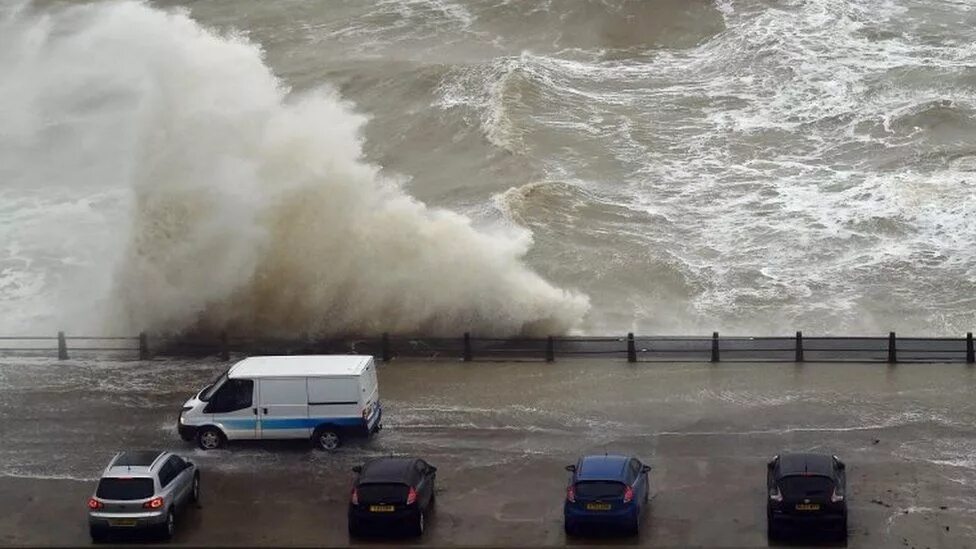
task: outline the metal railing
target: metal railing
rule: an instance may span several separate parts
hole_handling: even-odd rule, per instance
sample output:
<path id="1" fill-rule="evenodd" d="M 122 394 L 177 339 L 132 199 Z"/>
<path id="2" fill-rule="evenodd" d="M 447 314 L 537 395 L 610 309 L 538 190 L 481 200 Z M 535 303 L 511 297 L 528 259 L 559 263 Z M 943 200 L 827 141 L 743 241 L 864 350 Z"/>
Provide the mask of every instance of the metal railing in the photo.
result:
<path id="1" fill-rule="evenodd" d="M 218 357 L 228 361 L 231 355 L 304 354 L 368 354 L 386 362 L 396 358 L 453 359 L 468 361 L 519 361 L 534 360 L 552 362 L 558 358 L 581 357 L 619 358 L 632 362 L 799 362 L 976 363 L 972 332 L 961 338 L 899 337 L 893 332 L 881 337 L 861 336 L 805 336 L 799 331 L 794 336 L 740 337 L 720 336 L 718 331 L 709 336 L 636 336 L 632 333 L 618 337 L 552 336 L 544 338 L 514 338 L 475 337 L 467 332 L 459 337 L 420 337 L 398 336 L 286 339 L 278 338 L 233 336 L 223 333 L 207 337 L 152 337 L 143 332 L 136 336 L 68 336 L 61 332 L 56 336 L 26 336 L 0 337 L 0 355 L 43 355 L 56 352 L 59 359 L 64 360 L 77 353 L 130 353 L 145 361 L 155 356 L 182 357 Z"/>

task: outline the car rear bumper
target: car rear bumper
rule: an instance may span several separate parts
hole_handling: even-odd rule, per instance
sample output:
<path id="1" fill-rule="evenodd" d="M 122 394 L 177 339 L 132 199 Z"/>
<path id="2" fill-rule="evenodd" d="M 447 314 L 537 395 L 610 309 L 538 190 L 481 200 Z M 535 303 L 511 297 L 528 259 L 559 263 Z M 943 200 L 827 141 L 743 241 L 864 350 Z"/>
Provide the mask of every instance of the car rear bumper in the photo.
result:
<path id="1" fill-rule="evenodd" d="M 777 513 L 773 513 L 770 518 L 775 526 L 779 528 L 792 529 L 812 529 L 821 530 L 840 531 L 846 529 L 846 514 L 840 514 L 798 515 L 793 514 Z"/>
<path id="2" fill-rule="evenodd" d="M 414 524 L 418 519 L 419 510 L 415 508 L 407 509 L 398 509 L 392 512 L 371 512 L 366 508 L 351 508 L 348 513 L 348 518 L 350 523 L 354 523 L 360 526 L 367 526 L 375 528 L 389 527 L 390 528 L 401 527 Z"/>
<path id="3" fill-rule="evenodd" d="M 101 512 L 89 513 L 88 522 L 91 527 L 102 529 L 123 530 L 143 529 L 155 527 L 166 523 L 166 514 L 163 510 L 154 512 L 136 513 L 103 513 Z"/>
<path id="4" fill-rule="evenodd" d="M 569 523 L 580 525 L 607 526 L 620 525 L 632 525 L 638 514 L 638 509 L 636 505 L 629 505 L 607 511 L 591 511 L 575 506 L 564 506 L 564 520 Z"/>

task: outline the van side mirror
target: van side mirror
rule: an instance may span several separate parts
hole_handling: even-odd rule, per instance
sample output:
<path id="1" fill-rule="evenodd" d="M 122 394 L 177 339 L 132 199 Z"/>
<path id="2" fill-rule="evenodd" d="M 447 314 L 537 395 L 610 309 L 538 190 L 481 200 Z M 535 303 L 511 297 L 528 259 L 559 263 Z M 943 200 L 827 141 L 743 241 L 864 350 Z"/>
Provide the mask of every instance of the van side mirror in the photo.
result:
<path id="1" fill-rule="evenodd" d="M 843 471 L 846 470 L 846 464 L 838 460 L 837 462 L 837 466 L 839 470 Z"/>
<path id="2" fill-rule="evenodd" d="M 352 471 L 357 474 L 361 474 L 363 469 L 362 466 L 357 466 L 359 465 L 352 467 Z"/>
<path id="3" fill-rule="evenodd" d="M 775 460 L 775 459 L 767 463 L 767 468 L 770 472 L 771 471 L 774 469 L 776 461 Z"/>
<path id="4" fill-rule="evenodd" d="M 643 473 L 647 473 L 652 470 L 652 467 L 648 465 L 644 465 L 643 467 L 642 465 L 642 471 Z"/>
<path id="5" fill-rule="evenodd" d="M 431 475 L 432 474 L 436 473 L 437 469 L 436 467 L 432 466 L 428 466 L 428 471 Z"/>
<path id="6" fill-rule="evenodd" d="M 567 465 L 566 467 L 565 465 L 565 470 L 569 472 L 576 472 L 576 466 L 574 465 Z"/>

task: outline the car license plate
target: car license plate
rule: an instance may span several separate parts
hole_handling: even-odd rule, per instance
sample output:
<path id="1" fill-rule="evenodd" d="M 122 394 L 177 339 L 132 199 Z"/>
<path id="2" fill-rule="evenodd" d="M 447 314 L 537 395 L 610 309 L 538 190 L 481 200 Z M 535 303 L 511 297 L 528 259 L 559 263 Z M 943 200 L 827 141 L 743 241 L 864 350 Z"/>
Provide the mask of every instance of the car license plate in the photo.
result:
<path id="1" fill-rule="evenodd" d="M 108 521 L 111 527 L 135 527 L 138 522 L 134 519 L 114 519 Z"/>
<path id="2" fill-rule="evenodd" d="M 393 505 L 371 505 L 369 508 L 370 512 L 392 512 L 396 509 Z"/>
<path id="3" fill-rule="evenodd" d="M 587 510 L 596 511 L 606 511 L 611 509 L 611 505 L 608 503 L 589 503 L 585 505 Z"/>
<path id="4" fill-rule="evenodd" d="M 820 510 L 820 504 L 796 504 L 796 510 L 801 511 L 816 511 Z"/>

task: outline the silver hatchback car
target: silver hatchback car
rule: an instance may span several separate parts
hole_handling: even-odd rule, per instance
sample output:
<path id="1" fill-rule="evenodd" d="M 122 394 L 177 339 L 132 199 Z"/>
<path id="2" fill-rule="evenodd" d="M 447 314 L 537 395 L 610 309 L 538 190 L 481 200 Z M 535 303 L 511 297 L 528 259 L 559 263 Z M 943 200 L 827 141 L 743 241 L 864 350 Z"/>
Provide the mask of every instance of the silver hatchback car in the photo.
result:
<path id="1" fill-rule="evenodd" d="M 200 474 L 196 465 L 190 461 L 168 452 L 156 451 L 125 451 L 116 455 L 103 472 L 94 494 L 88 501 L 88 519 L 91 537 L 94 542 L 102 541 L 112 532 L 139 530 L 148 531 L 165 539 L 171 538 L 175 530 L 177 513 L 186 506 L 199 500 Z"/>

